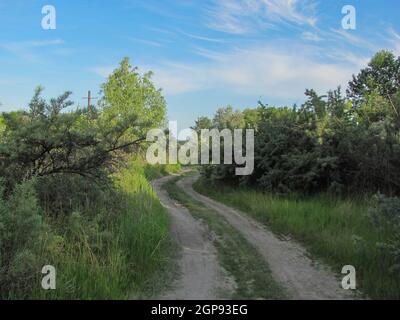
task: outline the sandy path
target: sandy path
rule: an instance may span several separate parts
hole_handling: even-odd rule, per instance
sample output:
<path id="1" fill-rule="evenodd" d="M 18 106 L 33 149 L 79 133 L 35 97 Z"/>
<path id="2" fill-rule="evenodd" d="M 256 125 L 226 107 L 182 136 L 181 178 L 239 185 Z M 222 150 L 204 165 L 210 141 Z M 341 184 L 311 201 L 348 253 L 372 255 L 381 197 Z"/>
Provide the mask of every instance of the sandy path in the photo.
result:
<path id="1" fill-rule="evenodd" d="M 169 197 L 167 192 L 163 190 L 162 185 L 173 179 L 173 175 L 159 179 L 153 182 L 153 186 L 160 199 L 162 204 L 166 207 L 171 217 L 171 229 L 172 235 L 182 248 L 182 252 L 179 263 L 181 275 L 173 285 L 173 290 L 164 295 L 161 299 L 168 300 L 204 300 L 224 298 L 222 295 L 229 295 L 230 288 L 226 285 L 233 282 L 218 263 L 215 249 L 212 243 L 211 237 L 205 226 L 193 218 L 187 209 L 177 203 Z"/>
<path id="2" fill-rule="evenodd" d="M 178 185 L 189 195 L 220 214 L 246 238 L 250 243 L 256 247 L 270 267 L 274 277 L 278 281 L 287 289 L 292 299 L 300 299 L 304 300 L 317 299 L 350 299 L 354 297 L 350 292 L 342 289 L 340 281 L 330 269 L 326 266 L 312 261 L 307 255 L 307 251 L 298 243 L 294 241 L 283 241 L 279 239 L 270 231 L 262 225 L 243 213 L 215 201 L 196 192 L 192 186 L 197 177 L 186 177 L 178 182 Z"/>

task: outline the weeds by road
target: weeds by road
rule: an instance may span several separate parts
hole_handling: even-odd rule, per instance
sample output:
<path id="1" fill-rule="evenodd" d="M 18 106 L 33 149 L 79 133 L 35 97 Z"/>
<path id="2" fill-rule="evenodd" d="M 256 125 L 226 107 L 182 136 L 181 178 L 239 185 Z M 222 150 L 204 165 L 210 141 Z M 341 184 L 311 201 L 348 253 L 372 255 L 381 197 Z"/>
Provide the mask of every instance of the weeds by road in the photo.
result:
<path id="1" fill-rule="evenodd" d="M 385 242 L 390 234 L 390 230 L 379 230 L 374 227 L 367 215 L 368 207 L 356 201 L 333 199 L 325 196 L 315 197 L 307 199 L 293 199 L 276 196 L 256 191 L 239 189 L 221 185 L 213 185 L 203 180 L 199 180 L 194 185 L 195 190 L 217 201 L 238 209 L 248 214 L 277 233 L 287 236 L 292 236 L 305 245 L 314 256 L 320 257 L 339 272 L 344 265 L 354 265 L 357 271 L 357 287 L 371 298 L 382 299 L 398 299 L 400 290 L 400 279 L 390 272 L 389 268 L 392 262 L 387 254 L 379 248 L 379 243 Z"/>

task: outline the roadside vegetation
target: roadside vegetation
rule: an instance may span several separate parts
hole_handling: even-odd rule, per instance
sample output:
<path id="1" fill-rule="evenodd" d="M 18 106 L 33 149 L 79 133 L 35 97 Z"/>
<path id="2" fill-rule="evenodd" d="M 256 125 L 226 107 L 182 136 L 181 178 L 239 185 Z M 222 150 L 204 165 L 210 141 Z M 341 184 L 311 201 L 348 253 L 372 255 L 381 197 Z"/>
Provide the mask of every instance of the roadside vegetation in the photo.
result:
<path id="1" fill-rule="evenodd" d="M 145 140 L 148 129 L 165 127 L 166 104 L 160 90 L 154 87 L 150 73 L 141 74 L 125 58 L 102 86 L 98 105 L 87 108 L 75 108 L 70 100 L 70 91 L 48 101 L 42 97 L 43 88 L 38 87 L 29 105 L 22 110 L 0 114 L 0 299 L 115 299 L 152 297 L 168 284 L 174 249 L 169 236 L 168 216 L 151 188 L 150 181 L 181 169 L 175 165 L 148 166 L 143 159 L 146 146 Z M 219 109 L 213 119 L 200 117 L 193 129 L 255 129 L 255 170 L 250 176 L 235 176 L 236 164 L 201 166 L 202 179 L 195 185 L 197 190 L 217 200 L 242 210 L 279 233 L 294 237 L 307 245 L 314 255 L 327 261 L 339 272 L 344 265 L 356 266 L 358 288 L 370 298 L 400 299 L 400 59 L 387 51 L 381 51 L 374 56 L 368 66 L 350 81 L 345 95 L 340 87 L 322 96 L 312 89 L 306 90 L 307 101 L 300 106 L 276 107 L 260 103 L 259 107 L 239 111 L 230 107 Z M 243 299 L 284 297 L 284 293 L 274 282 L 267 267 L 253 247 L 223 219 L 181 191 L 174 181 L 166 186 L 170 195 L 189 209 L 195 217 L 204 221 L 217 236 L 215 242 L 222 264 L 235 278 L 238 287 L 234 298 Z M 46 291 L 41 288 L 42 268 L 47 265 L 55 266 L 57 273 L 57 290 Z"/>
<path id="2" fill-rule="evenodd" d="M 311 89 L 306 90 L 307 101 L 300 106 L 286 107 L 274 107 L 260 103 L 260 107 L 241 111 L 230 107 L 219 109 L 213 119 L 200 117 L 193 128 L 199 132 L 203 129 L 245 128 L 255 130 L 255 170 L 250 176 L 235 176 L 236 165 L 209 165 L 201 169 L 203 179 L 197 186 L 197 190 L 215 199 L 238 208 L 279 232 L 292 235 L 309 246 L 312 252 L 330 262 L 339 272 L 344 265 L 354 265 L 358 273 L 358 288 L 372 298 L 400 298 L 400 162 L 400 58 L 396 58 L 391 52 L 381 51 L 374 56 L 367 67 L 350 81 L 345 96 L 340 87 L 321 96 Z"/>
<path id="3" fill-rule="evenodd" d="M 164 185 L 170 197 L 174 199 L 186 207 L 194 217 L 206 224 L 208 228 L 215 236 L 213 243 L 216 247 L 221 265 L 233 276 L 236 286 L 232 299 L 282 299 L 287 297 L 284 289 L 274 280 L 268 267 L 262 257 L 252 245 L 248 243 L 246 239 L 220 215 L 191 197 L 176 185 L 181 178 L 177 177 Z"/>
<path id="4" fill-rule="evenodd" d="M 233 188 L 234 187 L 219 184 L 212 186 L 204 180 L 200 180 L 193 186 L 197 191 L 215 200 L 238 209 L 269 227 L 276 233 L 294 238 L 307 246 L 311 254 L 315 257 L 321 258 L 332 266 L 335 271 L 340 274 L 342 267 L 349 264 L 356 267 L 357 275 L 357 288 L 371 298 L 384 299 L 400 299 L 400 281 L 393 269 L 393 257 L 384 244 L 391 241 L 395 228 L 388 226 L 384 228 L 377 228 L 372 222 L 367 213 L 370 212 L 366 203 L 352 200 L 335 199 L 326 195 L 322 195 L 309 198 L 293 198 L 264 193 L 265 192 Z"/>
<path id="5" fill-rule="evenodd" d="M 170 252 L 175 251 L 169 237 L 169 217 L 149 184 L 149 180 L 178 169 L 172 166 L 148 167 L 142 160 L 144 138 L 148 129 L 164 125 L 166 111 L 165 102 L 160 91 L 154 87 L 149 74 L 141 75 L 125 58 L 102 87 L 102 98 L 98 106 L 87 109 L 73 109 L 69 91 L 47 103 L 42 97 L 42 88 L 37 89 L 27 109 L 0 114 L 0 299 L 116 299 L 152 297 L 160 292 L 168 280 L 164 273 L 171 267 Z M 42 268 L 50 264 L 56 268 L 56 290 L 44 291 L 41 286 Z"/>

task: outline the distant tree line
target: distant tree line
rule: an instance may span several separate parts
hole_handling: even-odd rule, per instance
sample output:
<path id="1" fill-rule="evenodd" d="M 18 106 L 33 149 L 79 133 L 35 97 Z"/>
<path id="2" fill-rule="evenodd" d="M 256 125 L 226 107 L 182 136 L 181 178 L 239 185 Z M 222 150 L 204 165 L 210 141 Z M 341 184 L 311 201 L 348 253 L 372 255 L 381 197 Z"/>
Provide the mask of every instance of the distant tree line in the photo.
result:
<path id="1" fill-rule="evenodd" d="M 268 192 L 312 194 L 326 191 L 338 194 L 374 193 L 379 192 L 391 195 L 400 195 L 400 59 L 388 51 L 379 51 L 365 68 L 349 82 L 346 94 L 343 94 L 340 87 L 322 96 L 311 89 L 305 92 L 307 99 L 303 105 L 290 107 L 271 107 L 260 102 L 257 108 L 238 111 L 230 107 L 219 109 L 212 120 L 204 116 L 197 120 L 194 129 L 199 130 L 209 128 L 255 128 L 255 170 L 251 176 L 239 177 L 234 174 L 235 164 L 210 166 L 203 168 L 203 175 L 208 179 L 259 188 Z"/>

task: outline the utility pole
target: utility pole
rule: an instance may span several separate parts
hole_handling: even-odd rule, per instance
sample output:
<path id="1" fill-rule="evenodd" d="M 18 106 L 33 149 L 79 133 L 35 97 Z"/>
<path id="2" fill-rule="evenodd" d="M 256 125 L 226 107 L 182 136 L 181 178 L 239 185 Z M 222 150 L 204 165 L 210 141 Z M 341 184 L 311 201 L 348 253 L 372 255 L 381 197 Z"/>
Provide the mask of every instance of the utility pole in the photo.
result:
<path id="1" fill-rule="evenodd" d="M 88 94 L 88 96 L 87 97 L 83 97 L 83 99 L 87 99 L 88 103 L 88 112 L 92 111 L 91 110 L 91 100 L 95 100 L 98 98 L 96 97 L 91 97 L 91 92 L 89 89 Z"/>

